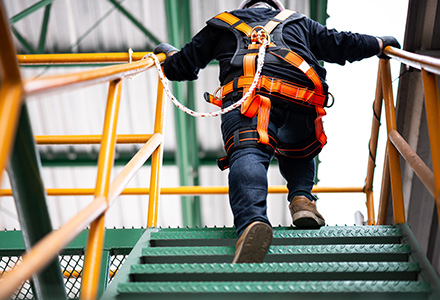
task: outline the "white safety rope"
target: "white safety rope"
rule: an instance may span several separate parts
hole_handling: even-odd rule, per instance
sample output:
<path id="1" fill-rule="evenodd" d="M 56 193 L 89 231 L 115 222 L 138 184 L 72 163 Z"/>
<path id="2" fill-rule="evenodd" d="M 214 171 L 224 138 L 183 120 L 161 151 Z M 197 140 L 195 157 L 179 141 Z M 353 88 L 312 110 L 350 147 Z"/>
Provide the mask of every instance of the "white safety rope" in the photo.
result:
<path id="1" fill-rule="evenodd" d="M 269 43 L 266 39 L 259 49 L 257 63 L 257 68 L 254 79 L 249 89 L 238 102 L 236 102 L 231 105 L 230 106 L 220 110 L 212 112 L 204 112 L 200 113 L 192 110 L 180 103 L 173 94 L 172 94 L 165 76 L 162 70 L 160 62 L 156 55 L 149 53 L 144 56 L 143 59 L 150 57 L 154 60 L 159 76 L 163 84 L 165 92 L 177 108 L 186 113 L 194 117 L 216 117 L 229 112 L 238 107 L 252 94 L 256 87 L 260 78 L 265 56 L 265 49 Z"/>

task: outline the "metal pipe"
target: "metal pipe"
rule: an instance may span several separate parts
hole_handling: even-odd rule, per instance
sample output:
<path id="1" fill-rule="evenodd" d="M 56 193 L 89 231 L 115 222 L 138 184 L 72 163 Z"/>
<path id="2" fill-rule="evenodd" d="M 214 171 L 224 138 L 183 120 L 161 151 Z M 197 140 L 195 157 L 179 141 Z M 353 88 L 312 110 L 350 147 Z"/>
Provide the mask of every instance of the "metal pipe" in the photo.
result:
<path id="1" fill-rule="evenodd" d="M 0 48 L 0 68 L 2 71 L 2 80 L 0 88 L 0 174 L 0 180 L 7 163 L 14 139 L 22 102 L 23 87 L 22 86 L 20 72 L 16 61 L 11 34 L 9 28 L 9 22 L 5 11 L 3 2 L 0 0 L 0 40 L 2 41 L 2 45 Z"/>
<path id="2" fill-rule="evenodd" d="M 435 189 L 434 174 L 427 166 L 420 157 L 416 154 L 408 143 L 404 139 L 396 130 L 391 130 L 389 134 L 389 139 L 397 149 L 402 156 L 408 163 L 424 185 L 433 196 L 435 195 Z"/>
<path id="3" fill-rule="evenodd" d="M 22 108 L 12 153 L 8 168 L 8 172 L 13 192 L 23 240 L 27 250 L 31 249 L 38 241 L 53 230 L 47 205 L 45 190 L 41 173 L 41 164 L 33 137 L 31 125 L 26 104 L 24 104 Z M 67 299 L 64 283 L 61 276 L 61 267 L 58 259 L 53 259 L 49 265 L 41 272 L 34 274 L 31 282 L 34 298 L 38 300 L 50 298 L 63 299 Z"/>
<path id="4" fill-rule="evenodd" d="M 388 149 L 388 145 L 386 145 L 386 147 L 383 168 L 383 172 L 381 185 L 379 205 L 378 212 L 378 216 L 376 224 L 379 225 L 384 225 L 386 224 L 386 220 L 388 209 L 389 198 L 390 188 L 390 173 L 389 168 Z"/>
<path id="5" fill-rule="evenodd" d="M 388 145 L 389 163 L 391 179 L 391 185 L 394 217 L 394 224 L 405 223 L 405 218 L 403 198 L 402 184 L 399 155 L 396 148 L 391 143 L 389 138 L 387 142 Z M 396 122 L 391 76 L 389 60 L 381 59 L 379 64 L 381 72 L 383 93 L 384 97 L 388 136 L 391 130 L 397 130 Z"/>
<path id="6" fill-rule="evenodd" d="M 58 253 L 62 249 L 78 235 L 88 225 L 105 211 L 109 205 L 104 197 L 99 197 L 93 201 L 69 221 L 57 230 L 50 233 L 41 240 L 22 257 L 22 263 L 18 265 L 13 269 L 2 276 L 0 283 L 0 299 L 6 299 L 14 292 L 17 286 L 47 265 Z M 133 175 L 145 162 L 151 154 L 163 140 L 162 134 L 155 134 L 138 152 L 114 180 L 110 186 L 108 197 L 111 205 L 119 195 Z M 94 195 L 94 189 L 81 189 L 84 195 Z M 70 189 L 71 192 L 77 189 Z M 61 189 L 51 189 L 58 191 Z"/>
<path id="7" fill-rule="evenodd" d="M 147 227 L 156 227 L 157 225 L 158 207 L 160 195 L 160 186 L 161 170 L 163 158 L 163 147 L 161 143 L 153 153 L 151 164 L 150 183 L 150 189 L 148 209 L 147 220 Z M 157 97 L 156 104 L 155 121 L 154 128 L 154 132 L 159 134 L 163 134 L 163 130 L 165 114 L 165 109 L 163 93 L 164 88 L 162 82 L 159 77 L 158 80 Z"/>
<path id="8" fill-rule="evenodd" d="M 440 59 L 424 55 L 417 54 L 389 46 L 384 49 L 385 54 L 403 63 L 417 69 L 424 69 L 424 70 L 435 74 L 440 76 Z"/>
<path id="9" fill-rule="evenodd" d="M 440 115 L 440 100 L 437 76 L 428 72 L 424 69 L 422 69 L 422 75 L 424 87 L 425 97 L 426 114 L 427 118 L 431 149 L 431 153 L 435 185 L 434 197 L 437 205 L 437 214 L 440 218 L 440 151 L 440 125 L 439 121 Z"/>
<path id="10" fill-rule="evenodd" d="M 98 168 L 97 181 L 94 195 L 95 199 L 105 198 L 109 205 L 108 199 L 111 171 L 114 159 L 116 139 L 116 132 L 119 110 L 121 96 L 122 80 L 118 80 L 110 82 L 107 103 L 101 146 L 98 163 Z M 105 213 L 92 222 L 89 234 L 86 251 L 84 266 L 84 275 L 81 286 L 81 294 L 80 298 L 89 300 L 96 299 L 98 292 L 98 286 L 103 249 L 105 230 Z"/>
<path id="11" fill-rule="evenodd" d="M 51 260 L 57 256 L 58 252 L 62 249 L 78 235 L 82 230 L 107 209 L 107 205 L 105 197 L 96 199 L 73 218 L 64 225 L 55 231 L 53 231 L 42 239 L 31 249 L 22 256 L 22 262 L 2 276 L 0 283 L 0 299 L 7 299 L 15 290 L 23 282 L 28 279 L 34 274 L 46 266 Z"/>
<path id="12" fill-rule="evenodd" d="M 35 136 L 36 143 L 42 145 L 68 144 L 101 144 L 102 135 L 46 135 L 44 136 Z M 143 144 L 147 142 L 152 136 L 152 134 L 127 134 L 123 135 L 116 135 L 116 143 L 121 144 Z"/>
<path id="13" fill-rule="evenodd" d="M 160 134 L 154 134 L 152 138 L 145 144 L 127 164 L 114 180 L 110 186 L 109 197 L 111 205 L 116 198 L 123 192 L 128 183 L 134 175 L 143 165 L 148 158 L 152 155 L 153 151 L 163 143 L 163 136 Z M 129 188 L 125 190 L 130 190 Z"/>
<path id="14" fill-rule="evenodd" d="M 30 65 L 63 64 L 90 64 L 97 63 L 95 64 L 106 63 L 125 63 L 129 62 L 130 57 L 128 52 L 116 52 L 112 53 L 77 53 L 55 54 L 36 54 L 16 55 L 19 65 Z M 132 61 L 137 61 L 142 60 L 142 58 L 150 52 L 133 52 L 131 56 Z"/>
<path id="15" fill-rule="evenodd" d="M 380 73 L 380 69 L 378 69 L 375 98 L 373 105 L 373 117 L 372 124 L 371 135 L 369 143 L 369 157 L 367 167 L 367 173 L 365 183 L 366 202 L 368 217 L 368 224 L 373 226 L 375 218 L 374 206 L 373 189 L 373 181 L 376 164 L 375 165 L 376 160 L 378 140 L 379 133 L 382 104 L 383 97 L 381 79 Z"/>
<path id="16" fill-rule="evenodd" d="M 159 190 L 161 195 L 203 195 L 224 194 L 228 194 L 228 186 L 183 186 L 181 187 L 163 187 Z M 46 192 L 48 196 L 89 196 L 94 194 L 94 188 L 47 188 Z M 316 186 L 312 189 L 312 193 L 364 193 L 364 187 L 320 187 Z M 112 192 L 113 187 L 117 180 L 115 178 L 110 188 L 110 199 L 114 199 L 119 195 L 145 195 L 150 193 L 150 188 L 123 188 L 118 192 Z M 154 150 L 162 141 L 162 137 L 157 136 L 157 139 L 150 140 L 151 144 L 145 146 L 150 146 L 149 155 L 148 153 L 144 154 L 144 158 L 140 159 L 139 160 L 138 164 L 142 164 Z M 289 191 L 286 186 L 269 186 L 268 189 L 269 194 L 285 194 Z M 0 192 L 0 196 L 12 196 L 12 193 L 10 189 L 2 189 Z M 131 161 L 127 166 L 134 164 Z M 138 153 L 142 151 L 141 149 Z"/>
<path id="17" fill-rule="evenodd" d="M 25 92 L 27 96 L 38 94 L 45 92 L 52 92 L 60 90 L 64 88 L 75 88 L 82 87 L 94 84 L 117 80 L 123 77 L 132 76 L 140 73 L 154 66 L 154 61 L 150 58 L 126 64 L 104 67 L 94 70 L 80 72 L 76 73 L 38 78 L 26 81 L 24 87 Z M 161 62 L 165 59 L 165 55 L 162 53 L 157 55 Z"/>

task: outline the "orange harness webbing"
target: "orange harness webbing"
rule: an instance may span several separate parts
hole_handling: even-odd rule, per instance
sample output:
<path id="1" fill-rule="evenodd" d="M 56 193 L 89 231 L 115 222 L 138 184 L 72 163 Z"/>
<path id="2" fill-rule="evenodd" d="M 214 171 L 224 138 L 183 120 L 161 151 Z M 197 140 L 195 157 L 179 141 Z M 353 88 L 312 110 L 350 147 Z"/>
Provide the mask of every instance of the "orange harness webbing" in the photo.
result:
<path id="1" fill-rule="evenodd" d="M 283 60 L 287 63 L 299 69 L 311 80 L 314 85 L 314 90 L 306 88 L 285 80 L 263 76 L 261 77 L 257 88 L 266 90 L 270 93 L 274 92 L 305 105 L 315 107 L 317 116 L 315 120 L 315 128 L 316 140 L 321 144 L 317 146 L 321 148 L 325 145 L 327 138 L 323 130 L 322 118 L 326 113 L 324 108 L 326 101 L 326 97 L 323 92 L 322 82 L 313 68 L 300 56 L 291 50 L 287 49 L 281 49 L 274 51 L 269 51 L 269 53 Z M 260 137 L 258 142 L 262 144 L 268 145 L 269 141 L 269 136 L 267 131 L 268 127 L 271 105 L 270 99 L 264 96 L 255 94 L 255 92 L 241 105 L 241 113 L 246 116 L 252 118 L 258 115 L 257 124 L 257 130 Z M 255 68 L 257 53 L 247 53 L 243 59 L 243 71 L 244 75 L 239 77 L 234 86 L 234 81 L 228 83 L 221 88 L 221 98 L 239 88 L 243 88 L 243 95 L 247 92 L 255 76 Z M 253 41 L 248 47 L 248 49 L 258 49 L 259 45 L 253 39 L 257 35 L 256 28 L 252 28 L 248 25 L 238 18 L 226 12 L 224 12 L 214 17 L 227 23 L 234 28 L 242 32 Z M 265 25 L 258 35 L 259 38 L 262 32 L 268 37 L 277 26 L 296 12 L 288 10 L 283 10 Z M 212 95 L 206 94 L 205 97 L 207 101 L 218 106 L 222 106 L 222 100 Z M 306 149 L 280 149 L 279 153 L 284 155 L 298 150 L 300 152 Z M 269 47 L 275 46 L 271 42 Z M 314 142 L 312 147 L 317 147 Z"/>

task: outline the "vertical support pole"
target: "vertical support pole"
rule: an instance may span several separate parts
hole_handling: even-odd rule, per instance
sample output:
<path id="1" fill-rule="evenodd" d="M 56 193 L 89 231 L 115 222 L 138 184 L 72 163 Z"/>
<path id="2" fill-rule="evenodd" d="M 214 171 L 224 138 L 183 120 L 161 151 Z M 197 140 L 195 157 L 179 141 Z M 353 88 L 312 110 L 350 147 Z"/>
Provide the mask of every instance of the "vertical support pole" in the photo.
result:
<path id="1" fill-rule="evenodd" d="M 427 118 L 432 160 L 435 185 L 435 199 L 437 207 L 437 214 L 440 219 L 440 120 L 440 105 L 439 88 L 437 78 L 437 76 L 422 69 L 422 75 L 424 88 L 426 112 Z"/>
<path id="2" fill-rule="evenodd" d="M 174 109 L 175 117 L 177 144 L 176 159 L 179 170 L 180 184 L 183 186 L 192 185 L 193 174 L 189 159 L 190 156 L 189 151 L 189 142 L 187 120 L 188 116 L 177 108 Z M 179 21 L 179 2 L 176 0 L 167 0 L 165 4 L 167 16 L 167 20 L 169 20 L 169 33 L 170 41 L 176 48 L 180 48 L 182 46 L 181 37 L 181 25 Z M 193 218 L 193 196 L 182 196 L 182 214 L 184 226 L 194 227 Z M 188 105 L 188 102 L 183 100 L 184 96 L 183 83 L 173 82 L 173 90 L 174 94 L 184 105 Z"/>
<path id="3" fill-rule="evenodd" d="M 31 127 L 26 104 L 24 104 L 21 113 L 15 142 L 8 171 L 21 227 L 24 243 L 27 250 L 31 249 L 38 241 L 53 230 L 46 202 L 46 193 L 40 173 L 41 165 L 35 143 Z M 32 280 L 33 290 L 35 299 L 66 299 L 66 295 L 64 283 L 62 277 L 60 263 L 56 257 L 41 273 L 33 275 Z"/>
<path id="4" fill-rule="evenodd" d="M 98 294 L 97 298 L 100 298 L 106 289 L 109 281 L 110 263 L 110 258 L 111 258 L 110 254 L 110 250 L 106 249 L 103 252 L 101 262 L 101 269 L 98 286 Z"/>
<path id="5" fill-rule="evenodd" d="M 111 171 L 114 159 L 116 136 L 116 131 L 121 94 L 122 80 L 110 81 L 104 125 L 102 137 L 101 146 L 98 162 L 98 169 L 97 180 L 94 197 L 94 201 L 105 198 L 108 207 L 108 197 Z M 100 264 L 102 259 L 105 230 L 105 212 L 91 224 L 88 239 L 84 265 L 84 275 L 82 279 L 81 295 L 79 299 L 88 300 L 96 299 L 98 292 L 98 288 L 100 269 Z"/>
<path id="6" fill-rule="evenodd" d="M 402 187 L 401 171 L 400 167 L 399 154 L 397 150 L 388 138 L 387 143 L 389 160 L 389 164 L 391 180 L 392 199 L 393 203 L 394 220 L 395 224 L 405 223 L 405 218 Z M 385 109 L 387 124 L 387 132 L 389 133 L 391 129 L 397 130 L 392 85 L 390 68 L 390 64 L 389 60 L 381 59 L 380 62 L 382 81 L 383 94 L 385 103 Z"/>
<path id="7" fill-rule="evenodd" d="M 162 144 L 152 153 L 151 170 L 150 181 L 149 204 L 148 212 L 147 227 L 156 227 L 157 225 L 158 206 L 160 194 L 160 176 L 163 157 L 163 146 Z M 158 78 L 157 96 L 155 118 L 154 133 L 159 133 L 163 134 L 163 129 L 165 113 L 165 109 L 163 93 L 163 86 L 162 81 Z"/>
<path id="8" fill-rule="evenodd" d="M 196 118 L 186 116 L 188 131 L 189 144 L 194 150 L 189 151 L 190 157 L 190 161 L 192 168 L 192 172 L 193 180 L 192 185 L 196 186 L 200 186 L 199 169 L 200 165 L 199 154 L 199 147 L 197 133 L 197 125 Z M 182 8 L 178 10 L 181 12 L 181 18 L 183 21 L 183 41 L 186 42 L 192 40 L 191 21 L 191 9 L 189 0 L 180 1 Z M 202 226 L 202 217 L 200 196 L 193 196 L 193 202 L 192 206 L 193 216 L 193 226 Z M 196 107 L 196 102 L 194 82 L 190 81 L 186 83 L 186 94 L 188 106 L 194 108 Z"/>
<path id="9" fill-rule="evenodd" d="M 373 192 L 373 185 L 374 173 L 376 165 L 376 161 L 377 149 L 381 115 L 383 95 L 382 90 L 382 86 L 380 73 L 380 68 L 378 68 L 377 82 L 376 85 L 375 99 L 373 105 L 373 119 L 372 124 L 371 135 L 369 143 L 369 157 L 367 169 L 367 174 L 365 184 L 366 202 L 368 217 L 367 221 L 368 225 L 374 225 L 375 221 L 374 203 Z"/>

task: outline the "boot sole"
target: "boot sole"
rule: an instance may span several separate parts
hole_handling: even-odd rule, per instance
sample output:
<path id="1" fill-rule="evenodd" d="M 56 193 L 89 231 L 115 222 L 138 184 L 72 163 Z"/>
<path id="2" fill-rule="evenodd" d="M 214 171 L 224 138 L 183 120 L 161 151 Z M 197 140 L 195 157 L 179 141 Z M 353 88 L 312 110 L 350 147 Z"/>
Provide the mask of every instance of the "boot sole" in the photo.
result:
<path id="1" fill-rule="evenodd" d="M 244 238 L 241 248 L 236 254 L 234 258 L 233 263 L 259 263 L 263 262 L 272 240 L 272 228 L 268 225 L 264 223 L 259 223 L 261 224 L 256 224 L 251 227 Z"/>
<path id="2" fill-rule="evenodd" d="M 292 222 L 297 228 L 310 229 L 318 229 L 321 227 L 325 225 L 325 221 L 319 218 L 313 213 L 309 211 L 299 211 L 292 216 Z"/>

